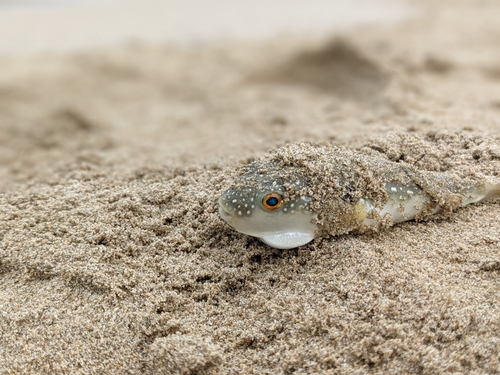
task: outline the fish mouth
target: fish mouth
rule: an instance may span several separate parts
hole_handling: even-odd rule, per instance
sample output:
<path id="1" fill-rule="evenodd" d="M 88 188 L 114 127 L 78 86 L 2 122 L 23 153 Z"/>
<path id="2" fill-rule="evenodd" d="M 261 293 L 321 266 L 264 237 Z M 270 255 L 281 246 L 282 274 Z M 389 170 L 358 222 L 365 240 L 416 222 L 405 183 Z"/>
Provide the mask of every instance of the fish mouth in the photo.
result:
<path id="1" fill-rule="evenodd" d="M 224 220 L 227 222 L 232 218 L 231 214 L 225 210 L 221 207 L 219 207 L 219 216 Z"/>
<path id="2" fill-rule="evenodd" d="M 222 196 L 219 200 L 219 215 L 224 221 L 228 222 L 231 220 L 232 216 L 230 212 L 225 208 L 223 203 L 222 200 Z"/>

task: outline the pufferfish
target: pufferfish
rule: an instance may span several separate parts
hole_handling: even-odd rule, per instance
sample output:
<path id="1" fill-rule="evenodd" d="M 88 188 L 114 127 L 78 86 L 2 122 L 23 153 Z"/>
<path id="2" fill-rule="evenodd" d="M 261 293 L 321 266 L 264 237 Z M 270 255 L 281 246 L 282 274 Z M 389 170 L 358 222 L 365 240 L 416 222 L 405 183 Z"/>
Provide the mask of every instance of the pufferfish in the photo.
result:
<path id="1" fill-rule="evenodd" d="M 219 198 L 219 216 L 238 232 L 257 237 L 270 246 L 281 249 L 294 248 L 308 243 L 318 236 L 332 236 L 355 232 L 375 231 L 408 220 L 424 220 L 433 214 L 450 212 L 462 206 L 500 196 L 500 181 L 496 173 L 492 160 L 500 160 L 494 155 L 498 150 L 498 143 L 489 149 L 482 147 L 484 140 L 478 137 L 461 134 L 422 136 L 396 133 L 380 145 L 375 142 L 359 149 L 351 149 L 328 145 L 318 145 L 306 143 L 295 143 L 289 144 L 246 166 L 234 185 Z M 477 158 L 478 149 L 485 154 Z"/>

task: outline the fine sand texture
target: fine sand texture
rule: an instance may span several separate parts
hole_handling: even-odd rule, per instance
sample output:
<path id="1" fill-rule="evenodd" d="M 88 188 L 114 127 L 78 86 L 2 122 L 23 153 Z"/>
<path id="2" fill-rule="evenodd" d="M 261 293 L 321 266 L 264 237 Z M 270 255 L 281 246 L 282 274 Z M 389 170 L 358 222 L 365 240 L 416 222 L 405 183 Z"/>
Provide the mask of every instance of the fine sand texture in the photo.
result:
<path id="1" fill-rule="evenodd" d="M 301 141 L 385 150 L 388 157 L 398 159 L 395 134 L 414 134 L 437 139 L 459 133 L 492 141 L 500 136 L 500 1 L 433 1 L 418 1 L 419 16 L 393 26 L 368 26 L 324 39 L 278 38 L 258 42 L 155 46 L 137 43 L 112 49 L 0 59 L 0 374 L 500 374 L 500 199 L 471 205 L 449 215 L 422 222 L 406 222 L 379 232 L 320 238 L 303 247 L 287 250 L 272 249 L 255 238 L 235 232 L 218 216 L 217 197 L 232 184 L 237 168 L 288 142 Z M 472 157 L 467 167 L 474 171 L 474 163 L 494 177 L 500 156 L 478 141 L 470 143 Z M 428 156 L 419 142 L 404 145 L 410 155 Z"/>

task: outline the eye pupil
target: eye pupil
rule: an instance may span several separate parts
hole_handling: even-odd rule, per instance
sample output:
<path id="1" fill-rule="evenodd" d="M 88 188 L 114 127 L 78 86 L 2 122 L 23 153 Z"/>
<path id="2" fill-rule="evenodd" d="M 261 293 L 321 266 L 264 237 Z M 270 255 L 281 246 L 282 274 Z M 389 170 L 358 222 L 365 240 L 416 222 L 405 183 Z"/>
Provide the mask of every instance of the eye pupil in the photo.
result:
<path id="1" fill-rule="evenodd" d="M 271 197 L 266 200 L 266 203 L 268 206 L 275 207 L 279 202 L 278 198 L 274 197 Z"/>
<path id="2" fill-rule="evenodd" d="M 264 207 L 269 210 L 274 210 L 280 207 L 282 202 L 282 197 L 277 193 L 270 193 L 263 198 L 262 202 Z"/>

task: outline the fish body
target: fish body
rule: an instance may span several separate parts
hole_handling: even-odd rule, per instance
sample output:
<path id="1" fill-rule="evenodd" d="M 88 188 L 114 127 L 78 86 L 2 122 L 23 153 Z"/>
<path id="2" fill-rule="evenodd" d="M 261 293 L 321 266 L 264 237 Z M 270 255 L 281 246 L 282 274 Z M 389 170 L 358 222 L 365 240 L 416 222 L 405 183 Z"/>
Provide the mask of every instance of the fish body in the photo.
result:
<path id="1" fill-rule="evenodd" d="M 453 151 L 461 162 L 457 168 L 445 168 L 440 164 L 411 162 L 411 152 L 404 147 L 408 161 L 392 159 L 385 153 L 371 147 L 354 150 L 328 145 L 317 145 L 305 143 L 292 143 L 273 152 L 268 156 L 247 165 L 234 185 L 219 198 L 219 214 L 227 223 L 240 232 L 257 237 L 270 246 L 285 249 L 304 245 L 319 236 L 378 230 L 406 220 L 423 220 L 439 212 L 450 212 L 460 207 L 500 195 L 500 184 L 497 177 L 480 170 L 476 173 L 472 164 L 466 169 L 463 162 L 469 153 L 464 150 Z M 438 156 L 438 151 L 447 148 L 432 140 L 424 146 L 426 156 L 433 149 Z M 410 136 L 403 135 L 395 138 L 405 140 L 407 145 L 413 144 Z M 449 143 L 457 142 L 468 136 L 454 135 Z M 413 135 L 415 144 L 423 143 L 423 139 Z M 491 173 L 491 164 L 486 170 Z M 471 155 L 471 164 L 475 160 Z"/>

